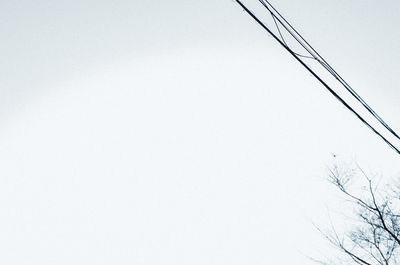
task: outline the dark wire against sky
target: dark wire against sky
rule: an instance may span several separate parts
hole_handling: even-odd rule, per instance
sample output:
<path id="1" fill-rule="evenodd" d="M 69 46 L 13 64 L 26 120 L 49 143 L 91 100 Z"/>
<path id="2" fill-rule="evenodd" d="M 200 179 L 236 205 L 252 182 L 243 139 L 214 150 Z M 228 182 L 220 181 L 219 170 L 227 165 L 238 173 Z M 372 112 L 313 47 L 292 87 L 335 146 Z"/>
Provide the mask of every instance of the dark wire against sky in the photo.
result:
<path id="1" fill-rule="evenodd" d="M 380 132 L 347 102 L 313 70 L 300 58 L 311 58 L 315 60 L 339 82 L 368 112 L 370 114 L 389 132 L 398 139 L 400 140 L 399 136 L 365 101 L 329 64 L 299 33 L 277 10 L 268 0 L 258 0 L 268 11 L 271 14 L 280 37 L 273 33 L 271 29 L 265 24 L 239 0 L 235 1 L 262 27 L 283 47 L 306 69 L 342 104 L 358 118 L 363 123 L 372 131 L 376 134 L 396 152 L 400 155 L 400 150 L 386 137 Z M 278 23 L 300 44 L 309 55 L 301 55 L 291 49 L 285 40 L 282 34 Z"/>

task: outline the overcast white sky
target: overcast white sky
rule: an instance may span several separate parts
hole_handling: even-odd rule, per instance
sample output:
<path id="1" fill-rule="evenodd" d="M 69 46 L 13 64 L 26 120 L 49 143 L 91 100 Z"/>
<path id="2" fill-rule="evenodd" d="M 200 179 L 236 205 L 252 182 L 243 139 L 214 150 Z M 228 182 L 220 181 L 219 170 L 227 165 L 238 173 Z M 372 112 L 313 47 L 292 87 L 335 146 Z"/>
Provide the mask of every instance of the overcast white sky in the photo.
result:
<path id="1" fill-rule="evenodd" d="M 21 1 L 1 0 L 0 5 L 0 72 L 0 263 L 10 265 L 47 265 L 128 264 L 159 265 L 305 264 L 311 263 L 300 253 L 311 253 L 320 247 L 320 240 L 310 220 L 324 220 L 327 206 L 332 207 L 340 203 L 324 180 L 326 168 L 334 163 L 333 152 L 340 161 L 358 160 L 365 169 L 394 177 L 400 174 L 399 157 L 346 110 L 264 32 L 232 0 L 115 1 L 91 0 L 69 1 Z M 400 33 L 398 29 L 400 6 L 398 1 L 357 0 L 347 1 L 306 0 L 300 1 L 272 1 L 320 52 L 395 129 L 400 130 L 400 94 L 398 89 Z M 247 0 L 251 7 L 259 11 L 256 0 Z"/>

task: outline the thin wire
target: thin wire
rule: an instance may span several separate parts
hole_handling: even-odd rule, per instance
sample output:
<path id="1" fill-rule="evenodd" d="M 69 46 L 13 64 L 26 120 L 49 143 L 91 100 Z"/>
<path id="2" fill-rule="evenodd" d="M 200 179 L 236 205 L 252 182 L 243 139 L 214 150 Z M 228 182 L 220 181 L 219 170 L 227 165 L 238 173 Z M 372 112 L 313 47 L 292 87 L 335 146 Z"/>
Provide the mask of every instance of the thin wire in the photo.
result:
<path id="1" fill-rule="evenodd" d="M 287 32 L 289 32 L 296 41 L 311 55 L 316 59 L 318 56 L 314 54 L 312 50 L 308 47 L 299 39 L 297 35 L 293 34 L 293 32 L 289 29 L 287 27 L 278 17 L 276 17 L 265 2 L 261 0 L 258 1 L 270 12 L 270 13 L 274 15 L 275 19 L 285 28 Z M 287 20 L 284 21 L 287 23 L 289 23 L 285 21 Z"/>
<path id="2" fill-rule="evenodd" d="M 289 46 L 285 40 L 285 38 L 284 38 L 282 33 L 281 32 L 280 28 L 276 20 L 277 19 L 275 15 L 276 14 L 272 14 L 274 13 L 270 11 L 271 17 L 272 17 L 278 32 L 281 38 L 281 39 L 288 48 Z M 296 52 L 295 53 L 296 55 L 300 57 L 316 60 L 318 60 L 314 57 L 308 56 L 300 54 Z"/>
<path id="3" fill-rule="evenodd" d="M 300 57 L 306 58 L 308 59 L 317 60 L 313 57 L 304 55 L 294 52 L 294 54 Z"/>
<path id="4" fill-rule="evenodd" d="M 344 100 L 324 81 L 305 63 L 298 57 L 296 55 L 291 49 L 286 46 L 261 20 L 255 15 L 239 0 L 235 0 L 253 19 L 277 41 L 278 41 L 280 45 L 284 47 L 296 60 L 314 76 L 326 89 L 361 121 L 370 129 L 376 134 L 397 153 L 400 154 L 400 150 L 396 148 L 393 144 L 382 135 L 359 114 Z"/>
<path id="5" fill-rule="evenodd" d="M 347 91 L 361 103 L 367 110 L 371 114 L 393 135 L 400 140 L 400 136 L 379 116 L 353 88 L 343 79 L 315 49 L 311 46 L 293 26 L 280 14 L 278 10 L 277 11 L 268 0 L 259 0 L 262 5 L 274 16 L 274 21 L 278 21 L 296 40 L 299 43 L 329 72 L 345 87 Z M 283 22 L 277 17 L 275 15 L 269 7 L 271 7 L 296 34 L 289 30 Z M 301 40 L 298 39 L 297 36 L 301 38 Z"/>
<path id="6" fill-rule="evenodd" d="M 285 46 L 289 47 L 288 46 L 280 30 L 280 28 L 277 23 L 276 20 L 275 15 L 271 12 L 270 12 L 276 27 L 281 38 L 285 45 Z"/>

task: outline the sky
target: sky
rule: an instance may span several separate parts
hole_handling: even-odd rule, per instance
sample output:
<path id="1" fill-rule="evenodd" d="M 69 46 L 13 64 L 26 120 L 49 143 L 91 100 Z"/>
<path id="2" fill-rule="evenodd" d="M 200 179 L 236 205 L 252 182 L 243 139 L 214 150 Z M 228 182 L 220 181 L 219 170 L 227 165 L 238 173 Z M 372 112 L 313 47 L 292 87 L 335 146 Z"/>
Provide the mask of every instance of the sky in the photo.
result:
<path id="1" fill-rule="evenodd" d="M 328 166 L 356 161 L 367 171 L 383 175 L 388 181 L 400 175 L 399 156 L 335 100 L 320 84 L 253 22 L 234 1 L 117 1 L 17 1 L 1 0 L 0 5 L 1 62 L 0 68 L 0 263 L 12 265 L 66 264 L 70 265 L 103 264 L 183 265 L 192 264 L 311 264 L 305 255 L 330 252 L 311 222 L 326 225 L 327 209 L 341 208 L 342 201 L 325 180 Z M 339 1 L 311 0 L 296 1 L 282 0 L 272 2 L 309 41 L 394 129 L 400 130 L 400 96 L 397 85 L 400 38 L 398 29 L 400 3 L 393 1 L 376 2 L 368 0 Z M 258 14 L 267 16 L 255 1 L 247 0 L 247 4 Z"/>

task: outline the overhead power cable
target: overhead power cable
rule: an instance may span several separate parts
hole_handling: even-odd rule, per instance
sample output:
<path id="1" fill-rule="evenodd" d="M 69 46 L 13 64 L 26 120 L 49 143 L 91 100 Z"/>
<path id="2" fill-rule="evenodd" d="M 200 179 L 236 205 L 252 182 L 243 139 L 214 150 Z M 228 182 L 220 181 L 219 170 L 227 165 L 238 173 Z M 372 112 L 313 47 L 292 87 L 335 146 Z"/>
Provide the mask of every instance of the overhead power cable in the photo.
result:
<path id="1" fill-rule="evenodd" d="M 393 144 L 384 136 L 379 132 L 369 123 L 354 109 L 342 98 L 318 75 L 293 51 L 280 39 L 251 11 L 239 0 L 235 0 L 244 10 L 248 14 L 267 32 L 285 49 L 307 70 L 335 97 L 338 100 L 350 111 L 362 122 L 371 130 L 376 134 L 388 145 L 397 153 L 400 154 L 400 150 Z M 311 51 L 310 54 L 314 54 Z M 308 50 L 307 48 L 304 49 Z"/>
<path id="2" fill-rule="evenodd" d="M 303 48 L 331 74 L 335 78 L 342 84 L 349 93 L 361 103 L 368 112 L 393 135 L 400 140 L 400 136 L 381 118 L 353 88 L 344 80 L 314 48 L 310 45 L 294 27 L 290 24 L 268 0 L 259 0 L 260 3 L 268 10 L 272 17 L 280 35 L 282 39 L 284 38 L 278 26 L 277 22 L 283 26 L 286 30 Z M 287 47 L 287 43 L 283 40 L 283 41 Z M 297 54 L 299 56 L 305 57 L 304 56 Z"/>

